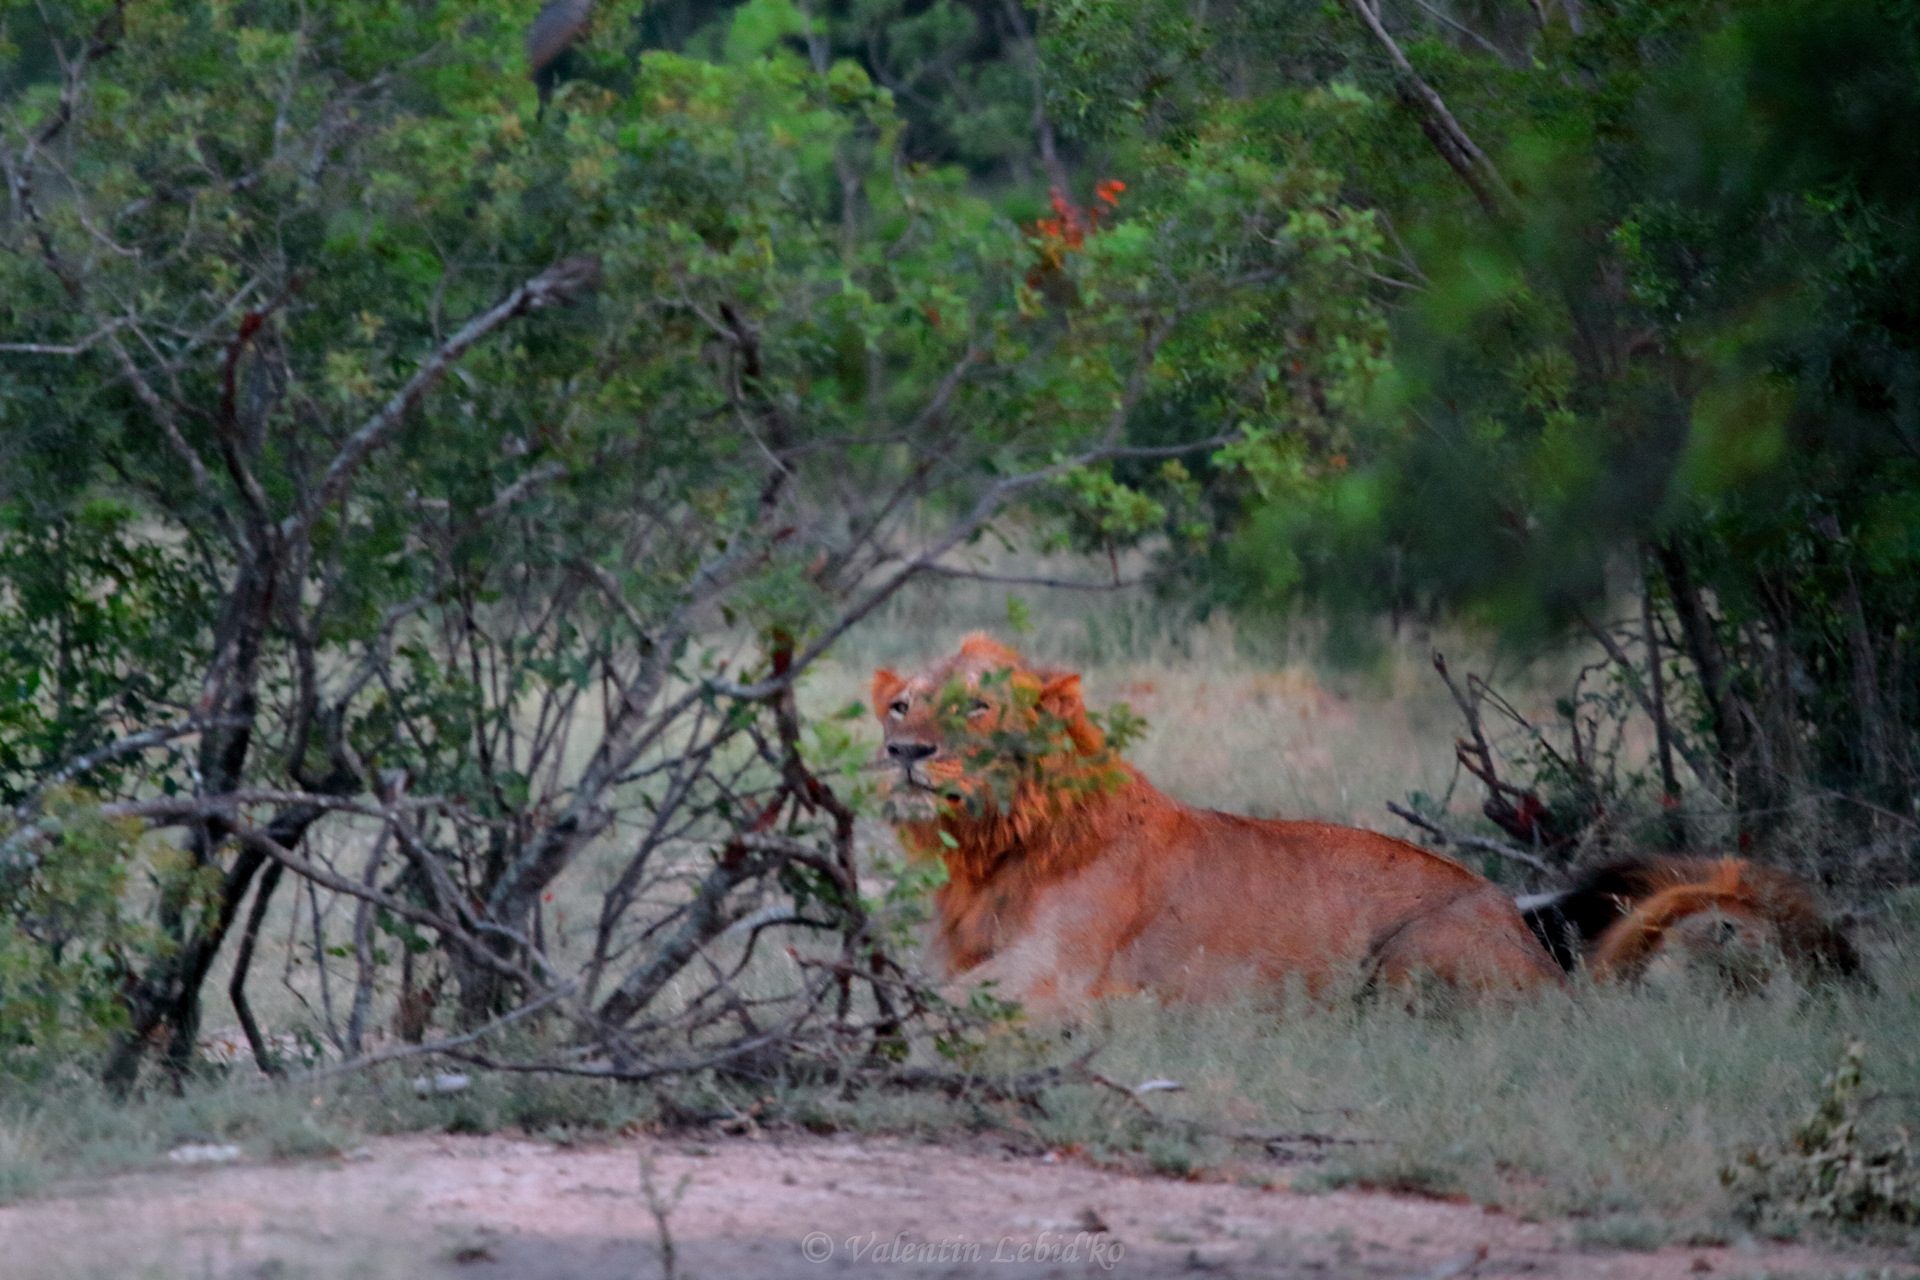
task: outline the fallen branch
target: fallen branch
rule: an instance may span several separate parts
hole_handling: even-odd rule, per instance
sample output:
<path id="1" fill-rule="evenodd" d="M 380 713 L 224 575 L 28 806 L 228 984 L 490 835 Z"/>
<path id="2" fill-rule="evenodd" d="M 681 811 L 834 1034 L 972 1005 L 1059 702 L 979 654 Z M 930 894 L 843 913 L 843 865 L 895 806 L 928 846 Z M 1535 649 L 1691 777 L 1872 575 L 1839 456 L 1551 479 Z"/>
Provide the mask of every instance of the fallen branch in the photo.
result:
<path id="1" fill-rule="evenodd" d="M 578 979 L 571 979 L 536 999 L 469 1032 L 435 1041 L 383 1051 L 327 1067 L 256 1083 L 253 1088 L 257 1091 L 288 1084 L 304 1084 L 408 1058 L 436 1054 L 460 1057 L 450 1051 L 475 1042 L 553 1004 L 571 993 L 578 986 Z"/>
<path id="2" fill-rule="evenodd" d="M 482 1069 L 521 1074 L 543 1074 L 626 1082 L 644 1082 L 675 1075 L 684 1075 L 720 1066 L 763 1047 L 780 1042 L 789 1036 L 797 1019 L 790 1019 L 779 1027 L 757 1036 L 745 1037 L 712 1053 L 637 1066 L 599 1065 L 559 1062 L 523 1062 L 497 1059 L 483 1054 L 457 1051 L 446 1052 L 445 1056 Z"/>

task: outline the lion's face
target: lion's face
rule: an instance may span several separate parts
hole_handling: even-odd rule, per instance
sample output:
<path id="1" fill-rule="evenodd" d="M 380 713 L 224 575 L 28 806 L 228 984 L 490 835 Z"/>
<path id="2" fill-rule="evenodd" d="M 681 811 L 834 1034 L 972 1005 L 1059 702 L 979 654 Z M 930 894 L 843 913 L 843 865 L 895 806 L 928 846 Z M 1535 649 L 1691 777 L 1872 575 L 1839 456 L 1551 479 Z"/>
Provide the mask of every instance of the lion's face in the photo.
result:
<path id="1" fill-rule="evenodd" d="M 1076 674 L 1036 671 L 1025 666 L 1017 652 L 977 633 L 966 638 L 959 653 L 907 678 L 885 668 L 874 673 L 873 708 L 883 727 L 883 758 L 898 770 L 901 789 L 950 793 L 985 775 L 1062 756 L 1092 756 L 1103 749 L 1102 732 L 1088 720 Z"/>
<path id="2" fill-rule="evenodd" d="M 1704 982 L 1728 994 L 1752 994 L 1763 990 L 1779 968 L 1783 953 L 1777 929 L 1743 904 L 1722 901 L 1677 922 L 1666 931 L 1661 949 L 1648 961 L 1640 975 L 1643 980 Z"/>

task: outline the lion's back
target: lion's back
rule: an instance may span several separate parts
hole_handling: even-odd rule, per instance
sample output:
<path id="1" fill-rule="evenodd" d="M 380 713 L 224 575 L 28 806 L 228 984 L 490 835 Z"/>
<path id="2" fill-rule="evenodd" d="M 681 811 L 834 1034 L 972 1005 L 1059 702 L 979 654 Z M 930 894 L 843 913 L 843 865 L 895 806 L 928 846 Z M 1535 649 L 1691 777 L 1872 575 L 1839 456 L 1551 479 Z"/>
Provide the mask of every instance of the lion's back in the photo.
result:
<path id="1" fill-rule="evenodd" d="M 1296 974 L 1313 990 L 1348 973 L 1362 974 L 1384 945 L 1411 921 L 1445 911 L 1465 899 L 1484 899 L 1481 911 L 1512 916 L 1512 932 L 1524 932 L 1511 903 L 1473 872 L 1423 849 L 1375 832 L 1323 823 L 1263 820 L 1185 808 L 1155 794 L 1109 825 L 1097 855 L 1078 872 L 1036 889 L 1029 956 L 1071 971 L 1064 985 L 1085 987 L 1091 996 L 1146 988 L 1188 999 L 1214 999 L 1251 984 L 1272 985 Z"/>

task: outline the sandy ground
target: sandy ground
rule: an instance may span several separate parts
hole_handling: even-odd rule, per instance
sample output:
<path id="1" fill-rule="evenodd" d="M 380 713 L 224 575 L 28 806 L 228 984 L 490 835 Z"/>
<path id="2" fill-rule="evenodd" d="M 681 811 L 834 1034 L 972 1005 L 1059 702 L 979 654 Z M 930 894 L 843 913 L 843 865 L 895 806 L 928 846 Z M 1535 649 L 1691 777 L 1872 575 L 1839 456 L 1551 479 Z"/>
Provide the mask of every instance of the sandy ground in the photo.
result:
<path id="1" fill-rule="evenodd" d="M 640 1154 L 654 1155 L 656 1188 L 669 1195 L 684 1176 L 684 1196 L 670 1218 L 681 1278 L 819 1280 L 829 1277 L 1169 1277 L 1556 1277 L 1637 1280 L 1844 1274 L 1887 1265 L 1889 1258 L 1828 1255 L 1778 1244 L 1609 1253 L 1575 1248 L 1570 1224 L 1528 1223 L 1466 1205 L 1362 1193 L 1303 1194 L 1251 1186 L 1181 1182 L 1112 1173 L 1071 1160 L 883 1140 L 852 1141 L 768 1134 L 709 1142 L 643 1139 L 579 1149 L 495 1138 L 412 1137 L 383 1140 L 343 1160 L 179 1168 L 70 1187 L 60 1196 L 0 1209 L 0 1275 L 21 1280 L 293 1280 L 297 1277 L 414 1280 L 647 1280 L 662 1274 L 655 1227 L 640 1189 Z"/>

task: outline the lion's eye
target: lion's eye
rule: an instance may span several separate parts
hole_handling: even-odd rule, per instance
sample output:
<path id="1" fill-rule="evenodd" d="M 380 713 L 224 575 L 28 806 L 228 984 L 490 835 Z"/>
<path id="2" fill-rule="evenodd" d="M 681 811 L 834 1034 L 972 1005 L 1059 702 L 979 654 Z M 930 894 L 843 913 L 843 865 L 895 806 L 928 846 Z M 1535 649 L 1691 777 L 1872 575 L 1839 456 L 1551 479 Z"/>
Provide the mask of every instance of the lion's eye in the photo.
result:
<path id="1" fill-rule="evenodd" d="M 890 711 L 896 715 L 905 715 L 909 709 L 909 702 L 905 699 L 900 699 L 893 702 L 890 707 Z"/>

